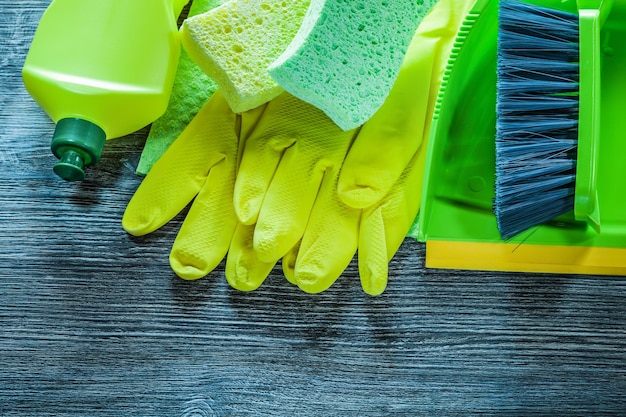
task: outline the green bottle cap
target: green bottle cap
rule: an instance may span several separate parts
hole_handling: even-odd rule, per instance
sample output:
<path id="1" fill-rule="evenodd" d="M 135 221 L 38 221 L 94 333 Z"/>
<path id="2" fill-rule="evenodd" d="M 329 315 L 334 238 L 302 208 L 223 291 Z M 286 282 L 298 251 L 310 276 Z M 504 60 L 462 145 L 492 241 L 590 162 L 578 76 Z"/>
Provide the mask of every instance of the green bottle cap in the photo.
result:
<path id="1" fill-rule="evenodd" d="M 53 137 L 51 145 L 52 153 L 61 160 L 55 165 L 53 169 L 55 173 L 65 180 L 70 181 L 81 181 L 86 177 L 83 168 L 97 163 L 100 158 L 106 139 L 106 133 L 94 123 L 78 118 L 66 118 L 58 121 Z"/>

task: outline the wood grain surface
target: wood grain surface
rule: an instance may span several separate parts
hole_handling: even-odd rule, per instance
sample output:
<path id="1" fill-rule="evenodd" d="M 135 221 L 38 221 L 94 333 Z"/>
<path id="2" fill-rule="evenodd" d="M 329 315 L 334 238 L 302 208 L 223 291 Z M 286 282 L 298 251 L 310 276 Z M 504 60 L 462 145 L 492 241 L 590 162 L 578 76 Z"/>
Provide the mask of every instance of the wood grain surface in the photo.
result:
<path id="1" fill-rule="evenodd" d="M 108 142 L 102 160 L 83 183 L 65 183 L 51 172 L 55 160 L 48 148 L 54 125 L 24 90 L 19 72 L 37 23 L 49 0 L 0 1 L 0 416 L 409 416 L 626 415 L 626 279 L 618 277 L 486 273 L 424 269 L 424 246 L 408 238 L 392 261 L 389 289 L 380 298 L 363 295 L 354 262 L 331 290 L 315 296 L 304 294 L 287 282 L 278 267 L 259 290 L 246 294 L 231 289 L 225 281 L 223 264 L 207 278 L 193 282 L 180 281 L 169 269 L 168 253 L 184 214 L 154 234 L 141 238 L 130 238 L 120 226 L 120 216 L 141 179 L 133 174 L 148 130 Z"/>

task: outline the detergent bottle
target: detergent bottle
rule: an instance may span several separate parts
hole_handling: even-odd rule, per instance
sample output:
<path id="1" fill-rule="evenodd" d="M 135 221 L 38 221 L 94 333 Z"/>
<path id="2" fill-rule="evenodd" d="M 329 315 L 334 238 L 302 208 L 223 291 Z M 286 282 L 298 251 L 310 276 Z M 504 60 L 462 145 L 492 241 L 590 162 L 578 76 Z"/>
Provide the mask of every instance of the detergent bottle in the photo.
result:
<path id="1" fill-rule="evenodd" d="M 178 34 L 177 18 L 188 0 L 53 0 L 42 16 L 26 58 L 22 72 L 24 84 L 28 92 L 56 124 L 51 146 L 52 151 L 60 160 L 54 167 L 54 172 L 67 181 L 78 181 L 84 179 L 84 167 L 95 164 L 99 160 L 106 139 L 116 138 L 135 132 L 158 118 L 166 109 L 176 70 L 180 49 Z"/>

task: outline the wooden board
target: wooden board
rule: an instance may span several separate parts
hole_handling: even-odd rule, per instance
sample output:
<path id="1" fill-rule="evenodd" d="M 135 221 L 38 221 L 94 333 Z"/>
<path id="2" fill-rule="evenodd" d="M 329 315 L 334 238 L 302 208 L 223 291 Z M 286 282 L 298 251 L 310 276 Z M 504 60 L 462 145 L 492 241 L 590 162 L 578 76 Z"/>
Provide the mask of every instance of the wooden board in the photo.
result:
<path id="1" fill-rule="evenodd" d="M 626 279 L 615 277 L 509 274 L 424 269 L 424 246 L 407 239 L 391 263 L 390 283 L 384 295 L 375 298 L 362 294 L 354 261 L 332 289 L 316 296 L 304 294 L 287 282 L 277 267 L 262 287 L 253 293 L 236 292 L 225 283 L 223 264 L 208 277 L 192 283 L 179 280 L 168 267 L 168 253 L 183 216 L 146 238 L 130 238 L 120 226 L 121 216 L 140 179 L 133 174 L 148 130 L 108 143 L 102 160 L 83 183 L 64 183 L 50 171 L 55 160 L 48 148 L 54 125 L 28 95 L 21 82 L 20 70 L 38 19 L 49 2 L 42 0 L 0 1 L 0 416 L 318 416 L 626 415 Z"/>

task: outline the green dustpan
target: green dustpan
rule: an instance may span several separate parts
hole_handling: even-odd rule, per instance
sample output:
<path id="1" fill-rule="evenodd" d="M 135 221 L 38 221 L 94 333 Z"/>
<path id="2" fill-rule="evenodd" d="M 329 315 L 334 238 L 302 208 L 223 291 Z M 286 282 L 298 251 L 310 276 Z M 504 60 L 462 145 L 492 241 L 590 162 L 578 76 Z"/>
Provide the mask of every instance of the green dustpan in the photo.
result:
<path id="1" fill-rule="evenodd" d="M 589 160 L 589 153 L 579 153 L 579 163 L 594 167 L 594 196 L 597 206 L 594 210 L 594 222 L 577 220 L 573 211 L 504 242 L 500 237 L 492 207 L 494 198 L 495 170 L 496 49 L 498 4 L 496 0 L 478 0 L 466 18 L 459 33 L 440 91 L 431 129 L 417 239 L 427 243 L 426 266 L 431 267 L 469 269 L 626 275 L 626 143 L 622 133 L 626 119 L 621 114 L 626 98 L 626 1 L 616 1 L 600 30 L 601 74 L 599 86 L 601 112 L 597 108 L 599 136 L 594 145 L 594 161 Z M 568 0 L 564 2 L 550 0 L 536 3 L 544 6 L 577 11 L 577 1 Z"/>

